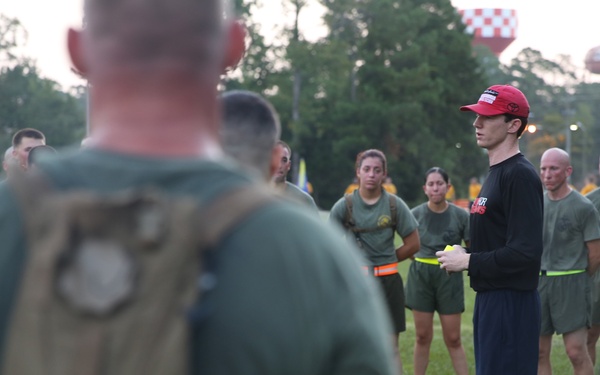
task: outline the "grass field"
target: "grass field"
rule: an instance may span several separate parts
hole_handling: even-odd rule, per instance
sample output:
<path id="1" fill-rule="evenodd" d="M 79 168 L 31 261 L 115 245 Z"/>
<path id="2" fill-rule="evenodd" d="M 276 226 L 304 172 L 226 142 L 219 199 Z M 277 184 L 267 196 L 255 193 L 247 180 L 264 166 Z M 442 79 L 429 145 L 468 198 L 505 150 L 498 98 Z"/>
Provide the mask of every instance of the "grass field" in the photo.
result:
<path id="1" fill-rule="evenodd" d="M 441 326 L 436 313 L 434 320 L 434 336 L 431 348 L 430 357 L 427 373 L 434 375 L 450 375 L 454 374 L 451 361 L 444 343 L 441 331 Z M 469 365 L 469 374 L 475 374 L 475 366 L 473 350 L 473 342 L 472 315 L 475 296 L 474 292 L 469 286 L 469 280 L 465 273 L 465 312 L 462 316 L 462 323 L 461 327 L 462 339 Z M 415 333 L 414 324 L 411 311 L 406 309 L 407 325 L 407 330 L 400 335 L 400 351 L 404 369 L 404 374 L 413 374 L 413 351 L 415 339 Z M 562 336 L 553 336 L 552 365 L 553 373 L 557 375 L 569 374 L 573 372 L 571 365 L 565 353 Z M 405 283 L 410 263 L 410 261 L 401 262 L 399 269 Z M 600 364 L 597 364 L 595 374 L 600 374 Z"/>

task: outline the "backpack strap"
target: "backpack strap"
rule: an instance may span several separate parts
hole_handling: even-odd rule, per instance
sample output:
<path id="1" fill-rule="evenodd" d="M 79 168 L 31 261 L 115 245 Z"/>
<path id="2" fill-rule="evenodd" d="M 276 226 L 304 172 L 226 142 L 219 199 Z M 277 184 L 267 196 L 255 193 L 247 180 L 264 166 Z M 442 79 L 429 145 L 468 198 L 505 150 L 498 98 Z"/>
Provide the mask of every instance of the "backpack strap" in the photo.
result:
<path id="1" fill-rule="evenodd" d="M 136 331 L 130 317 L 139 317 L 139 307 L 126 314 L 124 307 L 120 314 L 97 318 L 90 318 L 84 314 L 67 313 L 62 301 L 58 301 L 48 281 L 56 279 L 49 272 L 56 272 L 51 250 L 30 252 L 7 340 L 6 357 L 2 373 L 21 375 L 45 373 L 78 374 L 98 375 L 104 373 L 104 366 L 116 366 L 128 375 L 141 374 L 147 375 L 169 373 L 187 373 L 186 348 L 189 332 L 182 307 L 190 306 L 188 302 L 201 298 L 201 291 L 195 281 L 207 265 L 200 259 L 206 253 L 217 249 L 220 243 L 253 213 L 275 199 L 267 189 L 253 185 L 244 185 L 230 190 L 219 192 L 215 198 L 200 202 L 192 197 L 164 197 L 177 209 L 178 215 L 184 221 L 170 221 L 172 237 L 178 243 L 172 245 L 173 249 L 191 249 L 170 258 L 182 275 L 169 280 L 170 287 L 181 285 L 182 292 L 171 293 L 169 299 L 160 298 L 160 311 L 151 312 L 160 319 L 154 321 L 159 328 L 145 329 L 138 345 L 126 359 L 116 359 L 107 346 L 115 332 Z M 11 182 L 25 225 L 25 233 L 28 243 L 32 231 L 39 231 L 44 220 L 39 220 L 40 203 L 53 202 L 59 204 L 58 200 L 63 194 L 52 187 L 48 178 L 43 175 L 31 175 L 27 173 Z M 152 284 L 146 284 L 143 290 L 154 290 L 155 284 L 166 285 L 165 280 L 153 276 Z M 124 195 L 117 192 L 106 197 L 111 202 Z M 149 262 L 160 254 L 154 251 L 147 251 Z M 145 197 L 144 189 L 137 190 L 128 192 Z M 54 345 L 57 340 L 66 345 L 65 350 Z M 162 360 L 138 360 L 149 355 Z M 178 234 L 183 232 L 194 234 L 187 239 Z M 45 324 L 56 319 L 58 323 L 51 327 Z M 79 192 L 64 192 L 72 198 Z M 162 335 L 168 327 L 168 341 Z M 39 264 L 44 272 L 34 272 Z M 28 356 L 22 356 L 23 348 L 27 348 Z M 94 192 L 80 192 L 90 196 L 94 197 Z M 148 292 L 137 294 L 139 300 Z M 147 263 L 163 267 L 164 263 Z M 56 372 L 57 368 L 71 370 Z M 44 197 L 52 194 L 49 200 Z"/>
<path id="2" fill-rule="evenodd" d="M 369 228 L 357 228 L 354 220 L 352 210 L 353 206 L 352 197 L 352 193 L 345 195 L 346 213 L 343 223 L 343 226 L 348 230 L 352 231 L 356 236 L 360 233 L 372 232 L 377 231 L 388 228 L 394 229 L 397 225 L 397 206 L 396 202 L 395 195 L 389 193 L 389 201 L 391 220 L 390 222 L 382 226 L 373 227 Z"/>
<path id="3" fill-rule="evenodd" d="M 206 205 L 200 211 L 199 224 L 200 237 L 203 239 L 203 249 L 209 249 L 216 247 L 225 235 L 235 228 L 240 222 L 253 212 L 267 203 L 275 200 L 272 195 L 266 189 L 256 186 L 235 188 L 232 192 L 223 193 L 214 201 Z"/>
<path id="4" fill-rule="evenodd" d="M 51 192 L 54 188 L 48 178 L 36 170 L 27 172 L 18 169 L 7 181 L 19 205 L 22 219 L 23 220 L 26 233 L 32 230 L 34 217 L 28 213 L 35 212 L 45 192 Z"/>
<path id="5" fill-rule="evenodd" d="M 355 224 L 352 213 L 353 206 L 352 197 L 352 193 L 348 193 L 350 194 L 345 194 L 344 199 L 345 197 L 346 212 L 343 224 L 344 227 L 349 230 L 353 230 Z"/>

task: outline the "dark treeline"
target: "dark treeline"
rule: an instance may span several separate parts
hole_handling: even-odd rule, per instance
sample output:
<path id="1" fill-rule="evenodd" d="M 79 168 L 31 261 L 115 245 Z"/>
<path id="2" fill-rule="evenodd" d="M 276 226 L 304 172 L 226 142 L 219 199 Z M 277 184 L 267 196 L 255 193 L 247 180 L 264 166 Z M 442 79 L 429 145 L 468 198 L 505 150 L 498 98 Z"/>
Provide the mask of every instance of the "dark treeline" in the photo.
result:
<path id="1" fill-rule="evenodd" d="M 306 0 L 284 0 L 283 4 L 293 18 L 271 45 L 267 43 L 253 14 L 260 2 L 256 0 L 236 0 L 238 10 L 249 30 L 248 51 L 238 70 L 225 78 L 225 89 L 243 88 L 264 94 L 275 106 L 281 117 L 283 129 L 282 138 L 292 146 L 296 163 L 302 156 L 306 161 L 308 174 L 319 206 L 327 210 L 341 195 L 354 176 L 354 160 L 357 152 L 369 148 L 379 148 L 387 154 L 390 175 L 397 186 L 399 194 L 411 205 L 424 200 L 422 190 L 423 174 L 429 167 L 440 166 L 448 171 L 459 197 L 466 197 L 469 177 L 484 177 L 487 170 L 487 159 L 475 143 L 472 126 L 473 116 L 458 112 L 459 105 L 474 102 L 485 88 L 491 84 L 506 83 L 516 85 L 529 97 L 532 110 L 531 123 L 537 124 L 538 130 L 535 134 L 525 133 L 521 142 L 522 150 L 536 166 L 542 153 L 548 147 L 566 147 L 566 133 L 570 123 L 580 123 L 582 130 L 571 133 L 571 148 L 574 171 L 572 182 L 576 184 L 588 173 L 597 172 L 600 132 L 600 83 L 584 83 L 583 75 L 565 55 L 551 61 L 534 49 L 524 49 L 506 66 L 486 48 L 472 48 L 459 15 L 448 0 L 350 0 L 320 0 L 326 11 L 323 19 L 329 34 L 317 41 L 305 40 L 297 22 L 306 6 Z M 11 54 L 27 35 L 17 20 L 0 17 L 0 146 L 9 147 L 11 134 L 17 129 L 30 126 L 41 130 L 48 136 L 48 143 L 58 147 L 78 142 L 85 134 L 85 90 L 79 87 L 63 93 L 55 82 L 40 77 L 33 61 Z"/>
<path id="2" fill-rule="evenodd" d="M 327 209 L 339 198 L 354 175 L 354 159 L 358 151 L 369 148 L 381 148 L 388 157 L 390 175 L 398 187 L 399 194 L 410 204 L 422 201 L 423 174 L 430 166 L 441 166 L 448 171 L 460 197 L 466 197 L 468 181 L 471 176 L 484 177 L 487 171 L 487 159 L 475 143 L 472 126 L 473 116 L 458 112 L 459 105 L 476 101 L 484 88 L 497 83 L 513 84 L 522 89 L 531 100 L 532 119 L 539 129 L 535 134 L 526 133 L 521 143 L 523 152 L 536 164 L 546 147 L 565 147 L 567 125 L 579 122 L 585 130 L 572 133 L 571 149 L 574 168 L 573 183 L 580 181 L 587 173 L 597 171 L 600 109 L 594 103 L 600 99 L 600 84 L 582 82 L 583 75 L 566 56 L 559 56 L 557 61 L 549 60 L 533 49 L 524 49 L 506 66 L 485 47 L 471 48 L 471 37 L 466 34 L 458 13 L 448 0 L 365 0 L 321 0 L 326 10 L 324 20 L 329 34 L 316 42 L 305 41 L 297 21 L 307 2 L 299 0 L 286 0 L 283 5 L 296 17 L 284 31 L 275 45 L 267 45 L 252 17 L 258 2 L 237 0 L 249 27 L 251 40 L 247 56 L 240 67 L 241 75 L 228 77 L 226 88 L 245 88 L 265 94 L 280 112 L 283 126 L 283 137 L 307 162 L 308 176 L 314 187 L 320 206 Z"/>

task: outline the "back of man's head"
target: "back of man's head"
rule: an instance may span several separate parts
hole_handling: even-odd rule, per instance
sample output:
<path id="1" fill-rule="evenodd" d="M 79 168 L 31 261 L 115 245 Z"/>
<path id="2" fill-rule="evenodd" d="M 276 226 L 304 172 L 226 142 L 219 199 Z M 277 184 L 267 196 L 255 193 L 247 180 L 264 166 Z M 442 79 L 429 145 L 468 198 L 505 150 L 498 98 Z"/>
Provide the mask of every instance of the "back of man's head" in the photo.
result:
<path id="1" fill-rule="evenodd" d="M 271 164 L 273 157 L 273 151 L 276 143 L 279 138 L 281 130 L 278 114 L 269 102 L 257 94 L 246 91 L 231 91 L 222 95 L 222 109 L 223 121 L 221 129 L 221 140 L 224 151 L 244 166 L 253 168 L 268 180 L 271 174 Z"/>
<path id="2" fill-rule="evenodd" d="M 85 0 L 85 21 L 82 30 L 70 29 L 68 35 L 68 49 L 74 69 L 90 81 L 90 120 L 94 128 L 94 147 L 137 154 L 191 156 L 216 155 L 221 153 L 218 143 L 219 108 L 216 104 L 221 75 L 241 59 L 245 49 L 245 28 L 233 18 L 230 0 Z"/>
<path id="3" fill-rule="evenodd" d="M 135 72 L 137 77 L 153 78 L 149 72 L 162 71 L 170 71 L 174 73 L 193 73 L 208 77 L 218 77 L 218 73 L 223 67 L 227 46 L 226 39 L 232 20 L 232 10 L 228 0 L 85 0 L 85 31 L 87 38 L 84 61 L 74 58 L 75 67 L 85 75 L 91 70 L 92 76 L 106 74 L 113 76 L 118 72 L 130 78 Z"/>

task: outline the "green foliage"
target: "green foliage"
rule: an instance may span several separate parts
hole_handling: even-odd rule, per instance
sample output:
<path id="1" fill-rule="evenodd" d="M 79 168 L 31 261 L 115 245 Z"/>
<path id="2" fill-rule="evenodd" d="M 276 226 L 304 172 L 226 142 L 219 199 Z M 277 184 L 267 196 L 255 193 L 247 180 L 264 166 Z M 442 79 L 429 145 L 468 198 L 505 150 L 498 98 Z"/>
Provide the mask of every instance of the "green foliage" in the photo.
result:
<path id="1" fill-rule="evenodd" d="M 329 117 L 329 146 L 312 151 L 317 155 L 308 166 L 318 169 L 320 160 L 336 161 L 337 171 L 325 165 L 316 173 L 326 181 L 312 181 L 316 189 L 325 190 L 320 198 L 333 200 L 339 196 L 353 175 L 353 169 L 340 170 L 346 165 L 352 166 L 355 155 L 360 151 L 369 148 L 381 148 L 388 158 L 390 176 L 399 183 L 399 194 L 411 203 L 421 198 L 422 173 L 434 165 L 446 168 L 454 180 L 467 180 L 469 176 L 482 174 L 485 162 L 472 139 L 471 119 L 458 111 L 458 106 L 475 101 L 485 85 L 482 77 L 476 73 L 477 63 L 471 55 L 470 41 L 455 10 L 448 1 L 411 1 L 375 0 L 358 2 L 346 0 L 323 2 L 329 8 L 325 18 L 337 43 L 346 44 L 346 53 L 338 59 L 343 62 L 350 61 L 351 65 L 344 65 L 346 77 L 350 78 L 355 69 L 355 79 L 342 80 L 350 87 L 343 91 L 347 105 L 337 104 L 323 114 Z M 315 135 L 302 139 L 302 143 L 315 144 Z M 460 163 L 461 159 L 471 159 L 471 163 Z"/>
<path id="2" fill-rule="evenodd" d="M 15 53 L 16 49 L 24 44 L 28 35 L 17 19 L 13 19 L 0 14 L 0 149 L 4 150 L 11 145 L 12 136 L 17 130 L 28 127 L 35 128 L 43 132 L 47 139 L 47 143 L 57 148 L 78 142 L 85 136 L 85 107 L 81 103 L 85 93 L 81 91 L 77 96 L 61 91 L 58 84 L 51 80 L 41 78 L 34 62 Z"/>
<path id="3" fill-rule="evenodd" d="M 8 17 L 0 13 L 0 63 L 13 62 L 18 60 L 18 56 L 14 53 L 14 50 L 25 43 L 27 39 L 27 32 L 20 23 L 18 19 Z"/>
<path id="4" fill-rule="evenodd" d="M 235 0 L 236 6 L 239 16 L 244 22 L 247 32 L 246 44 L 247 48 L 244 58 L 240 63 L 238 71 L 226 78 L 224 84 L 227 90 L 238 89 L 244 89 L 265 94 L 266 91 L 272 89 L 272 84 L 270 78 L 276 70 L 275 63 L 281 60 L 279 55 L 279 49 L 273 45 L 269 45 L 265 42 L 265 38 L 260 34 L 260 24 L 254 21 L 251 15 L 254 9 L 260 7 L 260 0 Z"/>
<path id="5" fill-rule="evenodd" d="M 487 46 L 481 45 L 475 45 L 473 48 L 473 52 L 477 60 L 479 67 L 478 71 L 485 77 L 488 87 L 496 84 L 504 84 L 510 82 L 512 79 L 508 72 L 508 69 L 501 63 L 499 59 Z"/>
<path id="6" fill-rule="evenodd" d="M 538 51 L 527 48 L 519 53 L 505 69 L 511 78 L 510 83 L 518 87 L 527 95 L 531 108 L 530 122 L 538 125 L 539 131 L 534 134 L 525 133 L 521 142 L 526 155 L 535 165 L 539 164 L 540 157 L 545 150 L 551 147 L 567 148 L 566 141 L 566 133 L 570 124 L 580 123 L 582 129 L 571 133 L 571 161 L 573 168 L 572 182 L 578 187 L 589 172 L 594 173 L 598 168 L 598 155 L 595 151 L 599 146 L 600 127 L 598 123 L 600 112 L 596 103 L 600 98 L 600 85 L 584 83 L 577 77 L 577 69 L 572 63 L 569 56 L 560 56 L 553 60 L 548 60 Z"/>
<path id="7" fill-rule="evenodd" d="M 47 139 L 47 143 L 57 148 L 75 143 L 82 139 L 85 134 L 85 116 L 76 98 L 59 90 L 57 83 L 53 81 L 39 77 L 37 70 L 33 64 L 25 61 L 13 67 L 0 69 L 0 149 L 4 150 L 10 146 L 12 137 L 17 130 L 27 127 L 35 128 L 43 132 Z"/>
<path id="8" fill-rule="evenodd" d="M 535 165 L 547 147 L 565 147 L 565 130 L 567 125 L 578 121 L 584 124 L 586 131 L 572 134 L 572 159 L 577 161 L 573 178 L 577 179 L 585 174 L 582 170 L 595 168 L 600 139 L 599 113 L 600 85 L 579 83 L 575 69 L 567 55 L 551 61 L 534 49 L 525 48 L 506 66 L 488 49 L 481 46 L 473 48 L 458 14 L 448 0 L 319 0 L 325 8 L 324 20 L 329 34 L 319 41 L 306 41 L 296 21 L 306 5 L 304 0 L 288 0 L 283 3 L 296 17 L 291 27 L 282 33 L 275 46 L 266 44 L 251 14 L 260 5 L 257 0 L 237 0 L 243 7 L 243 15 L 249 25 L 252 42 L 238 75 L 231 76 L 226 83 L 227 88 L 243 88 L 259 92 L 268 97 L 279 112 L 282 124 L 282 138 L 293 147 L 295 162 L 299 156 L 306 158 L 308 177 L 314 187 L 319 205 L 327 209 L 339 198 L 354 175 L 354 160 L 358 152 L 370 148 L 380 148 L 388 157 L 388 173 L 398 185 L 400 195 L 411 205 L 422 200 L 422 174 L 433 165 L 447 169 L 456 189 L 458 198 L 466 198 L 468 181 L 471 176 L 485 177 L 488 162 L 485 152 L 475 145 L 472 124 L 475 115 L 458 112 L 459 106 L 475 102 L 484 89 L 493 84 L 513 84 L 526 93 L 532 109 L 531 123 L 542 125 L 542 130 L 534 135 L 526 133 L 521 140 L 521 149 Z"/>
<path id="9" fill-rule="evenodd" d="M 438 165 L 447 169 L 458 187 L 472 175 L 480 175 L 485 171 L 487 162 L 473 140 L 470 116 L 458 112 L 458 106 L 475 101 L 485 85 L 476 61 L 471 55 L 470 38 L 466 35 L 459 16 L 448 0 L 418 1 L 369 0 L 365 1 L 340 0 L 322 2 L 327 8 L 324 19 L 330 32 L 324 39 L 314 42 L 304 40 L 295 23 L 280 42 L 286 49 L 267 52 L 273 46 L 266 46 L 250 22 L 250 33 L 258 50 L 249 53 L 241 68 L 242 77 L 228 80 L 226 88 L 241 87 L 266 94 L 279 112 L 282 123 L 282 138 L 292 145 L 296 156 L 300 155 L 307 160 L 308 176 L 317 191 L 320 207 L 329 207 L 339 198 L 354 174 L 354 160 L 358 152 L 370 148 L 379 148 L 387 154 L 390 176 L 399 183 L 399 194 L 409 202 L 421 199 L 421 176 L 430 166 Z M 302 10 L 304 1 L 289 1 L 297 16 Z M 244 10 L 249 18 L 254 2 L 246 1 Z"/>

